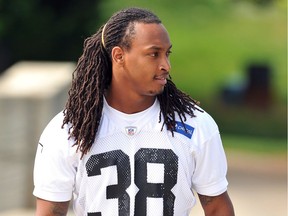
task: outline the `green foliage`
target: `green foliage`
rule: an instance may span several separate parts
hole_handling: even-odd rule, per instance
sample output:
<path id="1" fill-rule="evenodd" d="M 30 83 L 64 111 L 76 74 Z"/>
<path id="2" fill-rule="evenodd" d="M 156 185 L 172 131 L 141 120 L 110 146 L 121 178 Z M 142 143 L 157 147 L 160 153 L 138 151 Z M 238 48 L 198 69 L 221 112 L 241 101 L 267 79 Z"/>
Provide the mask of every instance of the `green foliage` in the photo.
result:
<path id="1" fill-rule="evenodd" d="M 4 56 L 9 63 L 21 60 L 63 60 L 76 61 L 81 54 L 83 41 L 88 36 L 95 30 L 98 23 L 98 7 L 99 1 L 87 0 L 81 1 L 73 0 L 69 1 L 47 0 L 1 0 L 0 5 L 0 57 Z M 3 58 L 1 63 L 3 63 Z"/>

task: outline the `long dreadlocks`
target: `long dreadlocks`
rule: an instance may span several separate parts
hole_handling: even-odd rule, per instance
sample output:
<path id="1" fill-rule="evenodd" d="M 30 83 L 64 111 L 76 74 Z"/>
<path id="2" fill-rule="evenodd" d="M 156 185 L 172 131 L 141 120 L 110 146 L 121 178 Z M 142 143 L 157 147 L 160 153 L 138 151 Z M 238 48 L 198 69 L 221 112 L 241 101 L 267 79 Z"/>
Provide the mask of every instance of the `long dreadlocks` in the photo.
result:
<path id="1" fill-rule="evenodd" d="M 93 35 L 84 41 L 84 48 L 82 56 L 79 58 L 78 63 L 72 77 L 72 85 L 69 91 L 69 97 L 64 111 L 64 118 L 62 127 L 66 124 L 70 124 L 69 136 L 75 139 L 75 144 L 78 150 L 82 151 L 82 156 L 88 152 L 93 144 L 98 130 L 102 114 L 104 92 L 109 86 L 112 78 L 112 64 L 110 55 L 114 46 L 119 46 L 128 50 L 130 48 L 132 39 L 135 34 L 134 27 L 134 23 L 161 23 L 160 19 L 155 15 L 149 11 L 137 8 L 130 8 L 121 11 L 113 15 L 104 26 L 103 26 Z M 157 96 L 160 103 L 160 107 L 161 111 L 159 117 L 159 122 L 162 121 L 161 117 L 163 114 L 163 123 L 162 130 L 165 124 L 167 128 L 173 134 L 175 123 L 175 111 L 183 124 L 186 120 L 185 113 L 194 118 L 194 113 L 196 101 L 186 94 L 177 89 L 174 83 L 169 79 L 163 93 Z M 105 39 L 102 43 L 102 38 Z"/>

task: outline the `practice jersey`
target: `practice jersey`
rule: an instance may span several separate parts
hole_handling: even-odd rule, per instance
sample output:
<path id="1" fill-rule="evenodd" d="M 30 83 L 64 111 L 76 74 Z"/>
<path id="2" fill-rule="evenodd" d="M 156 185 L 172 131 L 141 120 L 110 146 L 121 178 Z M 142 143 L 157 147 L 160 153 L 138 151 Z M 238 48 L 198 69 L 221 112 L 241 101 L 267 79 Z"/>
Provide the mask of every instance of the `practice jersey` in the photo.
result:
<path id="1" fill-rule="evenodd" d="M 195 111 L 196 117 L 188 117 L 183 125 L 177 116 L 175 129 L 173 134 L 163 126 L 163 117 L 159 123 L 160 106 L 157 99 L 154 104 L 146 110 L 135 114 L 125 114 L 114 109 L 104 102 L 100 126 L 91 150 L 81 159 L 81 152 L 77 152 L 72 138 L 68 139 L 68 132 L 70 125 L 66 125 L 62 130 L 63 113 L 59 113 L 48 125 L 41 135 L 36 155 L 34 171 L 34 182 L 35 186 L 33 194 L 37 197 L 51 201 L 67 201 L 73 199 L 73 208 L 76 216 L 188 216 L 196 201 L 193 191 L 203 195 L 214 196 L 221 194 L 227 190 L 226 172 L 227 168 L 226 160 L 218 128 L 213 119 L 205 112 Z"/>

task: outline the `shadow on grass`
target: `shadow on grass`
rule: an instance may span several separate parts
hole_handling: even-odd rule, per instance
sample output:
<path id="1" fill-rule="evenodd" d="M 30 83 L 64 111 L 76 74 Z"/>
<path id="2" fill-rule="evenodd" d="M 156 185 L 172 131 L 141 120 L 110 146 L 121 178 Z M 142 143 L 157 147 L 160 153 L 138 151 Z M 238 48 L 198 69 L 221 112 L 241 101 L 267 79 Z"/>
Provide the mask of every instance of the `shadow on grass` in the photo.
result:
<path id="1" fill-rule="evenodd" d="M 265 108 L 261 108 L 249 107 L 242 104 L 236 105 L 228 105 L 224 103 L 219 99 L 218 100 L 214 98 L 209 100 L 201 101 L 201 105 L 205 110 L 211 114 L 217 123 L 222 133 L 240 136 L 249 136 L 262 138 L 266 139 L 284 140 L 286 146 L 287 130 L 287 105 L 279 102 L 277 104 L 276 102 Z"/>

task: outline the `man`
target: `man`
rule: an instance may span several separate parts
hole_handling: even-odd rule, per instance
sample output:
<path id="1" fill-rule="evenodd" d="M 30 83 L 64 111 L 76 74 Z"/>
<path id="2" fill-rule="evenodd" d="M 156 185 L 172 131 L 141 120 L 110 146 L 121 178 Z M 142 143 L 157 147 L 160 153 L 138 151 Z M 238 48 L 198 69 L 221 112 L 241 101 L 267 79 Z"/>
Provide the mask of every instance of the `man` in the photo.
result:
<path id="1" fill-rule="evenodd" d="M 172 46 L 167 31 L 157 16 L 146 10 L 135 8 L 129 8 L 114 14 L 96 34 L 85 40 L 83 53 L 79 60 L 73 76 L 72 86 L 69 92 L 69 98 L 63 113 L 58 114 L 48 125 L 41 136 L 35 160 L 34 177 L 35 185 L 34 194 L 37 198 L 36 215 L 67 215 L 69 202 L 72 198 L 75 215 L 104 216 L 124 216 L 128 215 L 145 216 L 159 215 L 168 216 L 181 216 L 188 215 L 195 203 L 193 188 L 198 194 L 206 216 L 234 216 L 233 207 L 227 192 L 227 182 L 226 177 L 227 165 L 217 125 L 209 115 L 198 107 L 196 102 L 177 88 L 169 78 L 170 65 L 169 58 Z"/>

